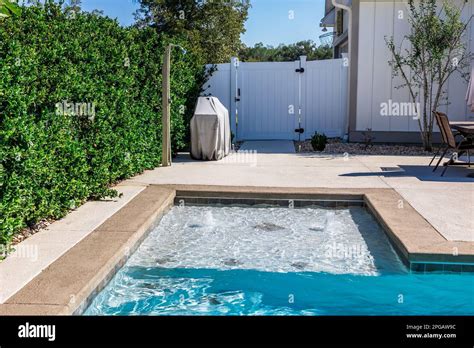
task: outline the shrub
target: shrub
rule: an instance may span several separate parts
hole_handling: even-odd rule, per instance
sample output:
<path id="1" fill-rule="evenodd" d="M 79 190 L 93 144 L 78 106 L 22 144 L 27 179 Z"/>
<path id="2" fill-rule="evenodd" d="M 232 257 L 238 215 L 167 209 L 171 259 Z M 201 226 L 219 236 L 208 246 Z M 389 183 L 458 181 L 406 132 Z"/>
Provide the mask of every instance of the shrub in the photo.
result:
<path id="1" fill-rule="evenodd" d="M 311 139 L 311 143 L 314 151 L 322 151 L 325 149 L 327 142 L 327 136 L 324 134 L 318 134 L 319 133 L 315 132 Z"/>
<path id="2" fill-rule="evenodd" d="M 114 20 L 91 13 L 78 13 L 74 16 L 60 5 L 48 0 L 44 5 L 25 7 L 18 17 L 2 20 L 0 28 L 0 244 L 8 244 L 16 232 L 44 218 L 59 218 L 89 198 L 97 199 L 118 194 L 109 188 L 113 183 L 159 165 L 161 160 L 161 69 L 164 47 L 170 41 L 186 46 L 186 39 L 168 38 L 158 33 L 152 28 L 123 28 Z M 173 55 L 171 128 L 174 151 L 186 144 L 186 125 L 205 77 L 201 59 L 189 53 L 184 57 L 177 52 Z M 89 114 L 81 115 L 87 108 L 76 108 L 74 113 L 66 106 L 66 112 L 58 112 L 63 102 L 80 103 L 79 107 L 88 105 Z"/>

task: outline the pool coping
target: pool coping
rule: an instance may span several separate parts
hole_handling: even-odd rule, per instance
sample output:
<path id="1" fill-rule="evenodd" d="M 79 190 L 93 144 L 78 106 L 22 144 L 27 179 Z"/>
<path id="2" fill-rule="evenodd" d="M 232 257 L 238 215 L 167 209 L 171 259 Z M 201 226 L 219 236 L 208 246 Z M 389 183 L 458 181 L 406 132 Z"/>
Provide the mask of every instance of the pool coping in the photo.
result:
<path id="1" fill-rule="evenodd" d="M 176 197 L 206 197 L 214 199 L 230 197 L 237 199 L 258 200 L 304 200 L 327 201 L 362 201 L 384 229 L 390 240 L 405 262 L 409 263 L 410 269 L 416 271 L 430 271 L 435 270 L 459 272 L 474 271 L 474 242 L 458 242 L 448 241 L 407 202 L 395 190 L 386 188 L 378 189 L 290 188 L 223 186 L 185 185 L 149 185 L 117 212 L 51 264 L 22 288 L 0 305 L 0 315 L 76 315 L 82 313 L 97 293 L 101 291 L 148 234 L 159 222 L 164 214 L 173 206 Z"/>

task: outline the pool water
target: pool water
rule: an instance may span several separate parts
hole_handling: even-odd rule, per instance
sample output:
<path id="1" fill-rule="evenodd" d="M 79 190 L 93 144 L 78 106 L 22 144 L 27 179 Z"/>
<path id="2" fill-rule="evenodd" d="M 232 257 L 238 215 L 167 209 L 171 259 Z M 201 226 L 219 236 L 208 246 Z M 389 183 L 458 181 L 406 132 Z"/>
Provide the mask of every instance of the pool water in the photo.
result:
<path id="1" fill-rule="evenodd" d="M 474 277 L 470 274 L 410 273 L 399 259 L 382 230 L 365 208 L 326 209 L 318 207 L 294 209 L 277 207 L 211 206 L 175 206 L 163 219 L 124 266 L 85 311 L 85 315 L 429 315 L 474 315 Z"/>

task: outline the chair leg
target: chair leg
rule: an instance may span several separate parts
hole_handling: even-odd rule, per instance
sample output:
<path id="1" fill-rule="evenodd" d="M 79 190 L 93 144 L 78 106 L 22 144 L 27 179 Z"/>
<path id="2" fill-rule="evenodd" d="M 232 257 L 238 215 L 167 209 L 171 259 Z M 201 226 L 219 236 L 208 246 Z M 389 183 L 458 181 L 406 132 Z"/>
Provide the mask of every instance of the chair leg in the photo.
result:
<path id="1" fill-rule="evenodd" d="M 449 148 L 448 145 L 443 152 L 436 165 L 434 169 L 433 170 L 434 173 L 437 169 L 442 160 L 446 154 Z"/>
<path id="2" fill-rule="evenodd" d="M 458 150 L 459 146 L 455 149 L 449 160 L 449 161 L 444 164 L 445 167 L 441 175 L 441 176 L 445 176 L 444 175 L 447 170 L 448 166 L 455 162 L 457 158 L 462 156 L 463 155 L 465 151 L 460 151 Z"/>
<path id="3" fill-rule="evenodd" d="M 430 167 L 432 163 L 439 154 L 441 150 L 441 146 L 440 146 L 437 151 L 432 158 L 429 164 Z"/>
<path id="4" fill-rule="evenodd" d="M 455 153 L 453 153 L 450 158 L 448 162 L 444 164 L 444 168 L 445 167 L 441 174 L 441 177 L 443 177 L 448 168 L 449 165 L 454 161 L 454 157 Z"/>
<path id="5" fill-rule="evenodd" d="M 471 167 L 470 152 L 470 150 L 467 150 L 468 160 L 468 167 Z"/>

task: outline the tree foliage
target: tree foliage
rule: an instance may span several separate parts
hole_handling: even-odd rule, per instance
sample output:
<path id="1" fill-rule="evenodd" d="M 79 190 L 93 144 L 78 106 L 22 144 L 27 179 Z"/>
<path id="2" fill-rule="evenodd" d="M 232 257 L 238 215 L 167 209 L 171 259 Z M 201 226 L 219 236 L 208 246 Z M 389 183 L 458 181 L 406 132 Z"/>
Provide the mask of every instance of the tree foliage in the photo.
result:
<path id="1" fill-rule="evenodd" d="M 228 62 L 232 56 L 236 55 L 241 45 L 240 37 L 245 31 L 244 24 L 248 16 L 249 0 L 216 0 L 208 1 L 186 0 L 139 0 L 141 6 L 136 15 L 138 26 L 155 26 L 159 32 L 164 32 L 172 36 L 177 35 L 187 37 L 189 41 L 187 49 L 194 52 L 204 59 L 203 64 L 214 64 Z"/>
<path id="2" fill-rule="evenodd" d="M 393 37 L 386 39 L 387 45 L 392 54 L 392 59 L 390 64 L 393 69 L 394 76 L 400 76 L 404 83 L 399 87 L 408 89 L 411 101 L 421 105 L 419 123 L 421 137 L 426 150 L 431 150 L 434 121 L 433 111 L 438 109 L 446 95 L 446 84 L 449 78 L 456 72 L 465 78 L 468 74 L 467 69 L 473 56 L 466 48 L 466 31 L 472 19 L 472 15 L 465 23 L 461 18 L 461 14 L 465 5 L 458 7 L 450 1 L 444 1 L 441 7 L 436 0 L 408 0 L 409 12 L 408 22 L 411 28 L 409 33 L 403 39 L 407 41 L 409 48 L 404 48 L 405 41 L 398 46 Z"/>
<path id="3" fill-rule="evenodd" d="M 332 58 L 332 48 L 329 46 L 318 46 L 311 40 L 304 40 L 306 41 L 301 41 L 294 44 L 287 45 L 281 44 L 277 47 L 270 46 L 266 46 L 262 43 L 258 43 L 253 47 L 242 47 L 239 53 L 239 60 L 246 62 L 259 62 L 272 61 L 276 62 L 287 61 L 293 61 L 298 60 L 300 56 L 307 56 L 307 60 L 319 60 Z"/>
<path id="4" fill-rule="evenodd" d="M 185 46 L 189 43 L 185 38 L 160 35 L 152 28 L 123 28 L 115 20 L 84 12 L 47 0 L 44 5 L 24 7 L 18 17 L 5 19 L 0 26 L 0 245 L 9 243 L 13 235 L 22 228 L 45 218 L 58 218 L 87 199 L 117 195 L 109 187 L 113 183 L 159 165 L 161 160 L 161 72 L 164 47 L 171 41 Z M 192 52 L 184 56 L 177 52 L 173 55 L 171 83 L 172 98 L 171 121 L 172 143 L 175 150 L 186 145 L 186 128 L 205 77 L 204 70 Z M 94 106 L 94 116 L 58 111 L 58 103 L 87 103 Z"/>
<path id="5" fill-rule="evenodd" d="M 0 0 L 0 20 L 3 18 L 9 17 L 13 15 L 19 15 L 21 11 L 20 7 L 18 5 L 15 1 L 9 0 Z"/>

